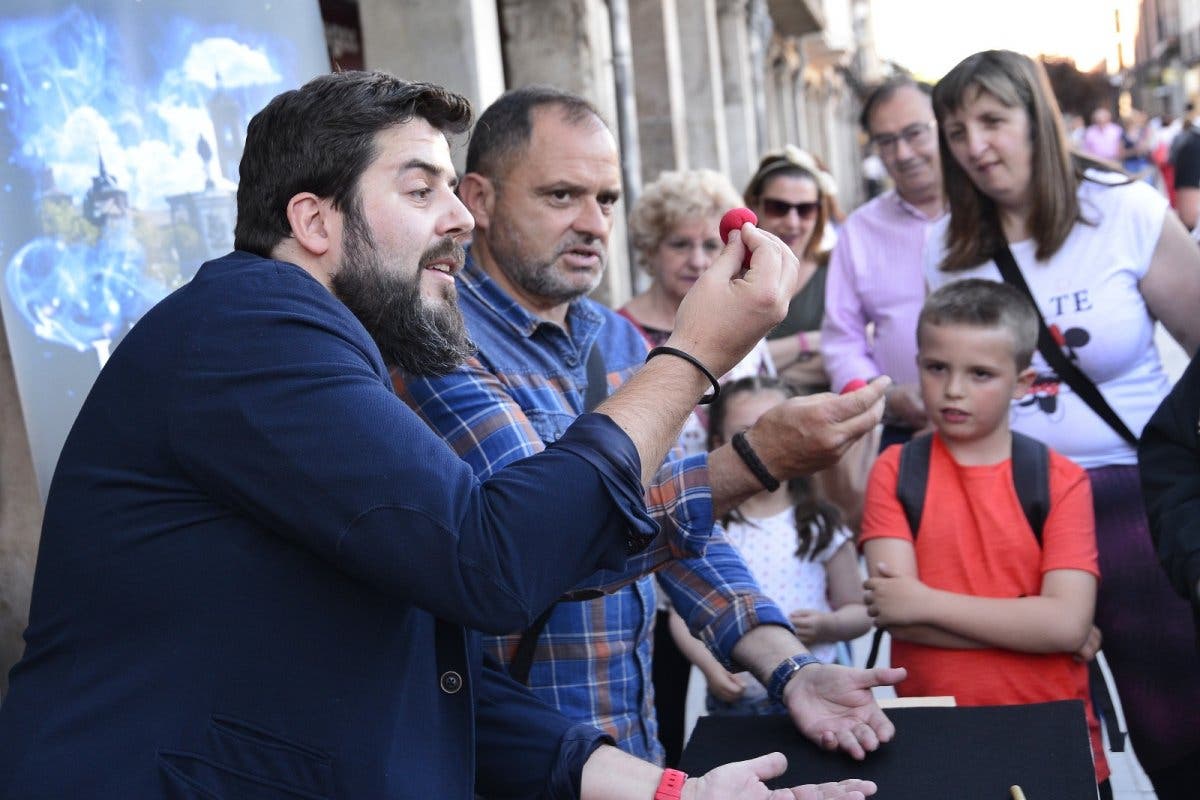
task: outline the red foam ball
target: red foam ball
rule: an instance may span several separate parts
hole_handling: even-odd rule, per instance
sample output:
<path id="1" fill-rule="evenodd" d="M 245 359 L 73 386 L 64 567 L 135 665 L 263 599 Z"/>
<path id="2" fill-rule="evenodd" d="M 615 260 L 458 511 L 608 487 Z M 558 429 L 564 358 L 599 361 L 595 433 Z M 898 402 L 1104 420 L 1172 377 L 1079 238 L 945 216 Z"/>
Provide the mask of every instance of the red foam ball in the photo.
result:
<path id="1" fill-rule="evenodd" d="M 866 381 L 860 378 L 854 378 L 847 382 L 847 383 L 841 390 L 840 394 L 847 394 L 858 390 L 868 385 Z"/>
<path id="2" fill-rule="evenodd" d="M 725 213 L 720 222 L 719 230 L 722 241 L 727 243 L 729 238 L 729 233 L 734 229 L 740 230 L 743 225 L 747 222 L 757 225 L 758 218 L 752 210 L 743 207 L 732 209 Z"/>
<path id="3" fill-rule="evenodd" d="M 739 230 L 747 222 L 757 225 L 757 215 L 748 208 L 741 207 L 732 209 L 725 213 L 720 221 L 719 230 L 722 241 L 728 243 L 730 231 Z M 751 254 L 748 248 L 745 253 L 742 268 L 749 269 Z"/>

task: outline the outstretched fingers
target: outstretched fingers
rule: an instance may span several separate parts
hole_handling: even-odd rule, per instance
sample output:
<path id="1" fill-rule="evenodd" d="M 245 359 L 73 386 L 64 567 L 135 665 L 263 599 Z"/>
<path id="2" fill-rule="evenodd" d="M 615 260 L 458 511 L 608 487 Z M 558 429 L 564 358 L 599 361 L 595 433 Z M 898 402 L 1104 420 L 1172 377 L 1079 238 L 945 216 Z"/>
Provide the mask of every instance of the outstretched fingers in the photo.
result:
<path id="1" fill-rule="evenodd" d="M 755 758 L 747 762 L 751 767 L 756 777 L 761 781 L 765 782 L 783 774 L 787 768 L 787 761 L 782 752 L 771 752 Z"/>
<path id="2" fill-rule="evenodd" d="M 778 790 L 771 794 L 771 800 L 831 800 L 835 798 L 842 800 L 858 800 L 875 794 L 877 788 L 875 782 L 857 779 L 848 779 L 834 783 L 825 783 L 814 785 L 806 785 L 788 789 Z"/>

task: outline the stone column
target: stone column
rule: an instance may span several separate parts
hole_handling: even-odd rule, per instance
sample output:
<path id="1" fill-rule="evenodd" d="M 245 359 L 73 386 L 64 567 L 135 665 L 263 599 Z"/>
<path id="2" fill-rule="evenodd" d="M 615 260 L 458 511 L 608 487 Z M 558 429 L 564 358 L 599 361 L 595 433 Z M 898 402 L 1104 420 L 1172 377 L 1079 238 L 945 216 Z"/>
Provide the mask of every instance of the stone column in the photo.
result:
<path id="1" fill-rule="evenodd" d="M 683 86 L 676 1 L 672 0 L 630 0 L 630 31 L 632 40 L 643 182 L 653 181 L 662 171 L 688 168 L 688 136 L 686 114 L 687 101 Z"/>
<path id="2" fill-rule="evenodd" d="M 812 69 L 801 69 L 798 75 L 798 90 L 805 101 L 801 118 L 803 125 L 801 132 L 804 147 L 825 158 L 828 151 L 826 131 L 827 92 L 820 72 Z"/>
<path id="3" fill-rule="evenodd" d="M 715 0 L 692 0 L 678 17 L 684 91 L 687 98 L 687 120 L 689 147 L 689 165 L 693 168 L 705 167 L 728 173 L 729 161 L 728 139 L 725 127 L 724 99 L 719 42 L 717 27 Z"/>
<path id="4" fill-rule="evenodd" d="M 774 27 L 765 0 L 749 0 L 748 14 L 749 53 L 751 72 L 754 116 L 757 122 L 757 132 L 756 145 L 759 157 L 767 151 L 769 130 L 773 113 L 768 96 L 770 92 L 768 86 L 768 55 Z"/>
<path id="5" fill-rule="evenodd" d="M 611 126 L 615 126 L 616 109 L 611 64 L 611 42 L 607 10 L 602 0 L 561 0 L 551 3 L 534 0 L 500 0 L 503 50 L 509 88 L 515 88 L 532 84 L 547 84 L 582 95 L 597 106 Z"/>
<path id="6" fill-rule="evenodd" d="M 726 126 L 729 158 L 728 175 L 740 191 L 753 173 L 759 160 L 758 129 L 752 72 L 753 66 L 749 25 L 749 5 L 747 0 L 717 0 L 717 11 Z"/>
<path id="7" fill-rule="evenodd" d="M 369 69 L 381 69 L 406 79 L 436 83 L 468 97 L 477 113 L 494 100 L 505 89 L 496 4 L 487 0 L 406 0 L 402 3 L 391 0 L 358 0 L 363 40 L 365 66 Z M 454 152 L 456 166 L 462 170 L 466 147 L 456 147 Z"/>
<path id="8" fill-rule="evenodd" d="M 798 80 L 798 59 L 789 40 L 775 38 L 769 57 L 769 90 L 771 94 L 771 106 L 775 109 L 770 118 L 771 128 L 768 135 L 767 150 L 778 151 L 787 143 L 804 145 L 799 123 L 803 116 L 803 95 Z"/>

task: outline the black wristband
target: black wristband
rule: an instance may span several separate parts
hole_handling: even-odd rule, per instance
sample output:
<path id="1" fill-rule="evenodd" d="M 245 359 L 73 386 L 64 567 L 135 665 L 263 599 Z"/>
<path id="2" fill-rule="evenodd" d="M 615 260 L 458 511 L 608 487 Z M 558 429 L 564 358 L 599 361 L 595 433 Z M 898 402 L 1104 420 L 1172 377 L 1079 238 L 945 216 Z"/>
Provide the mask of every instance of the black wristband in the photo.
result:
<path id="1" fill-rule="evenodd" d="M 673 355 L 692 363 L 708 380 L 713 388 L 713 392 L 698 399 L 698 404 L 704 405 L 713 403 L 720 394 L 721 386 L 718 380 L 697 358 L 682 350 L 667 346 L 658 346 L 650 350 L 646 357 L 646 362 L 657 355 L 666 354 Z"/>
<path id="2" fill-rule="evenodd" d="M 755 452 L 746 438 L 744 431 L 740 431 L 733 435 L 731 442 L 734 450 L 766 490 L 773 492 L 780 487 L 780 481 L 771 475 L 769 471 Z"/>

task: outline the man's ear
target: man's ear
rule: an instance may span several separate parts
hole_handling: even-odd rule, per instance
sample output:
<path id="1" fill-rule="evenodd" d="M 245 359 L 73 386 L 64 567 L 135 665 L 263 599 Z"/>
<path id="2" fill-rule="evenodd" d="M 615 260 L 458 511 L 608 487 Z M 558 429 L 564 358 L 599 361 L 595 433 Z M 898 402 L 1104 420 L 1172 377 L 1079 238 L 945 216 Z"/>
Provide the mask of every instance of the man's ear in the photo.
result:
<path id="1" fill-rule="evenodd" d="M 290 198 L 286 208 L 286 216 L 292 232 L 292 237 L 301 248 L 317 257 L 324 256 L 338 239 L 334 238 L 340 229 L 339 225 L 334 221 L 335 212 L 331 201 L 322 199 L 310 192 L 301 192 Z"/>
<path id="2" fill-rule="evenodd" d="M 458 191 L 459 197 L 474 218 L 476 230 L 486 229 L 490 221 L 490 215 L 494 209 L 496 190 L 495 184 L 488 178 L 477 172 L 467 172 L 460 180 Z"/>
<path id="3" fill-rule="evenodd" d="M 1017 377 L 1017 381 L 1013 391 L 1013 399 L 1019 400 L 1028 394 L 1037 375 L 1035 368 L 1030 366 L 1020 372 Z"/>

